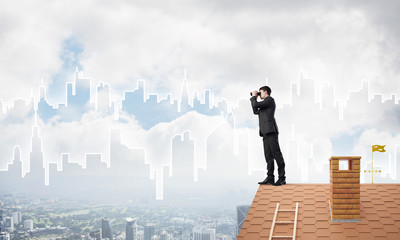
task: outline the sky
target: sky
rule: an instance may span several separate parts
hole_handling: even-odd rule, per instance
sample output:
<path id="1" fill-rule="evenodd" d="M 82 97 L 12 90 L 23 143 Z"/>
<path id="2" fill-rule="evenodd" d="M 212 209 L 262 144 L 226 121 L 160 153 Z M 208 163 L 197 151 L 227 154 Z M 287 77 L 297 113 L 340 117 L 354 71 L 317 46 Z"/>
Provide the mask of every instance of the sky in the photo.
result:
<path id="1" fill-rule="evenodd" d="M 175 98 L 179 98 L 183 77 L 187 75 L 189 93 L 210 89 L 216 98 L 226 99 L 232 106 L 240 105 L 239 100 L 248 101 L 248 111 L 236 112 L 235 117 L 241 133 L 251 134 L 250 142 L 260 141 L 257 135 L 257 117 L 251 114 L 249 93 L 268 83 L 278 106 L 277 121 L 281 131 L 280 140 L 284 155 L 288 156 L 287 143 L 293 136 L 292 129 L 295 125 L 296 137 L 300 142 L 299 153 L 304 159 L 314 157 L 314 163 L 320 168 L 332 153 L 369 156 L 370 144 L 386 143 L 392 152 L 400 144 L 399 123 L 400 110 L 392 105 L 370 105 L 367 101 L 356 100 L 357 107 L 351 108 L 353 112 L 340 122 L 333 121 L 337 112 L 329 112 L 322 116 L 317 110 L 302 106 L 288 112 L 278 110 L 285 104 L 291 104 L 292 99 L 291 92 L 292 83 L 298 82 L 301 73 L 315 81 L 315 101 L 320 102 L 327 97 L 322 95 L 322 87 L 328 85 L 334 87 L 333 101 L 344 107 L 352 92 L 358 92 L 368 81 L 369 99 L 375 94 L 382 94 L 383 101 L 396 94 L 396 104 L 400 93 L 400 30 L 398 26 L 400 5 L 399 1 L 334 1 L 138 1 L 4 1 L 0 3 L 0 97 L 4 103 L 3 110 L 12 106 L 13 100 L 39 96 L 38 87 L 43 83 L 47 90 L 47 100 L 52 104 L 65 103 L 65 83 L 73 81 L 76 66 L 91 80 L 92 93 L 101 81 L 110 85 L 111 100 L 122 100 L 124 91 L 130 91 L 136 88 L 137 80 L 146 80 L 146 93 L 157 93 L 162 97 L 170 93 Z M 58 146 L 64 146 L 71 151 L 77 147 L 73 137 L 79 134 L 86 138 L 80 145 L 88 147 L 75 152 L 81 155 L 88 149 L 104 148 L 104 141 L 93 147 L 90 136 L 97 134 L 103 126 L 113 126 L 112 117 L 103 118 L 89 111 L 79 122 L 65 123 L 54 121 L 47 125 L 40 120 L 42 135 L 51 147 L 50 157 L 60 153 Z M 151 136 L 168 132 L 165 136 L 183 133 L 185 127 L 193 129 L 203 124 L 208 134 L 213 118 L 216 124 L 224 120 L 224 116 L 214 117 L 199 116 L 193 113 L 146 131 L 129 118 L 127 127 L 138 133 L 142 138 L 126 140 L 124 144 L 135 149 L 141 141 L 156 147 L 165 143 L 152 142 Z M 31 133 L 32 119 L 27 118 L 25 122 L 12 125 L 2 124 L 3 136 L 0 140 L 3 145 L 18 143 L 18 136 Z M 260 145 L 252 147 L 259 159 L 263 157 Z M 263 169 L 263 161 L 254 163 L 254 169 Z M 30 142 L 25 139 L 22 145 L 28 146 Z M 22 155 L 27 157 L 29 152 L 24 151 Z M 386 172 L 394 173 L 394 167 Z M 70 131 L 72 126 L 77 132 Z"/>
<path id="2" fill-rule="evenodd" d="M 325 81 L 332 83 L 337 87 L 336 94 L 339 99 L 345 99 L 348 91 L 359 89 L 362 79 L 370 80 L 372 89 L 389 96 L 399 88 L 399 33 L 396 22 L 400 20 L 398 15 L 399 3 L 395 1 L 380 3 L 373 1 L 337 1 L 333 2 L 319 1 L 217 1 L 96 1 L 7 1 L 1 3 L 0 40 L 0 79 L 10 84 L 0 89 L 0 96 L 8 103 L 11 99 L 25 97 L 43 81 L 52 93 L 50 97 L 56 101 L 62 101 L 63 82 L 70 81 L 75 66 L 81 67 L 96 82 L 102 81 L 111 84 L 116 98 L 120 98 L 118 90 L 135 88 L 136 79 L 148 79 L 147 86 L 150 92 L 170 93 L 177 94 L 185 68 L 193 90 L 207 88 L 215 90 L 219 96 L 233 101 L 248 94 L 250 90 L 258 89 L 268 79 L 275 84 L 271 87 L 282 102 L 288 102 L 288 89 L 291 81 L 296 81 L 301 69 L 307 71 L 309 76 L 316 79 L 319 88 Z"/>

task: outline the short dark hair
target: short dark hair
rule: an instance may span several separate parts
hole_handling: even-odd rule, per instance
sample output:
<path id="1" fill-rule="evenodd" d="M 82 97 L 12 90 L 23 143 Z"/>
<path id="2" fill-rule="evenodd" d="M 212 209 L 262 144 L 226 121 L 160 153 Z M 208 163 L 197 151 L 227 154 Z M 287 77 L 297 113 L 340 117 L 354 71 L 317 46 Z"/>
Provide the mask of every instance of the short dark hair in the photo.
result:
<path id="1" fill-rule="evenodd" d="M 262 88 L 261 86 L 259 90 L 262 90 L 267 92 L 269 96 L 271 93 L 271 88 L 267 86 L 262 86 Z"/>

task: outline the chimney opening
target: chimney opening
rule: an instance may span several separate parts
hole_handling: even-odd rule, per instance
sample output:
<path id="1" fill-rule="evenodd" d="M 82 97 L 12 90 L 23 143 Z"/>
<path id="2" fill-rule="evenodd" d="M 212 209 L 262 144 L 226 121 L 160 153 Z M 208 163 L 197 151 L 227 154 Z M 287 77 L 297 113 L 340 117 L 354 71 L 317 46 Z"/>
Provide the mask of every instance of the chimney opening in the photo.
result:
<path id="1" fill-rule="evenodd" d="M 351 160 L 339 160 L 339 170 L 352 170 L 351 164 Z"/>

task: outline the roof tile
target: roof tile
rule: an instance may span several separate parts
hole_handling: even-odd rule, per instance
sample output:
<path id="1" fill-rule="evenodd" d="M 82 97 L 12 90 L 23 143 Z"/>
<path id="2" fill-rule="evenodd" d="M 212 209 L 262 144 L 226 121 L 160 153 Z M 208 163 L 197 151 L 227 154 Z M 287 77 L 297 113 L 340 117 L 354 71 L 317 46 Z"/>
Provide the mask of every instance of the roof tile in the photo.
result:
<path id="1" fill-rule="evenodd" d="M 254 199 L 245 221 L 237 239 L 243 239 L 248 240 L 257 239 L 268 239 L 277 202 L 280 202 L 280 209 L 295 209 L 295 203 L 299 202 L 299 209 L 296 235 L 296 239 L 361 239 L 365 240 L 372 239 L 400 239 L 400 184 L 360 184 L 360 212 L 361 222 L 331 222 L 328 202 L 330 198 L 330 184 L 288 184 L 279 187 L 275 187 L 270 185 L 260 185 Z M 291 235 L 294 226 L 290 224 L 276 224 L 274 231 L 274 235 Z M 293 212 L 278 212 L 277 221 L 286 221 L 295 219 Z"/>

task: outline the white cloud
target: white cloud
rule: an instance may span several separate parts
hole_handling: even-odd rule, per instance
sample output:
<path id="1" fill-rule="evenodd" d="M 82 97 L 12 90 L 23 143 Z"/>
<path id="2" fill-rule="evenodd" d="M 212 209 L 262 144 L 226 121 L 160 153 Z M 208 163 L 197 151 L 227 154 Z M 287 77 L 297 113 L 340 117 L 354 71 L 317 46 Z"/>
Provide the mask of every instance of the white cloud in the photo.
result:
<path id="1" fill-rule="evenodd" d="M 159 2 L 149 2 L 145 3 L 118 1 L 111 6 L 106 2 L 73 1 L 65 2 L 2 2 L 2 9 L 1 64 L 0 79 L 13 81 L 13 91 L 1 90 L 0 95 L 8 100 L 16 96 L 24 96 L 44 77 L 47 85 L 55 73 L 62 71 L 60 56 L 63 41 L 72 37 L 85 48 L 79 59 L 87 73 L 92 76 L 95 82 L 104 81 L 119 89 L 124 86 L 132 86 L 132 81 L 141 78 L 148 79 L 149 91 L 153 92 L 159 87 L 177 95 L 183 73 L 183 68 L 187 67 L 192 89 L 213 88 L 231 101 L 246 95 L 249 90 L 259 87 L 267 75 L 271 80 L 272 87 L 287 102 L 289 82 L 295 80 L 300 67 L 304 67 L 319 81 L 330 81 L 338 87 L 337 95 L 343 99 L 347 92 L 357 87 L 361 79 L 371 79 L 373 89 L 389 95 L 397 85 L 398 69 L 394 67 L 398 61 L 398 38 L 390 23 L 378 21 L 376 16 L 386 14 L 381 11 L 373 11 L 371 7 L 358 4 L 329 7 L 330 3 L 319 3 L 313 6 L 298 4 L 296 8 L 286 3 L 259 3 L 255 4 L 241 3 L 210 3 L 202 5 L 190 1 L 172 5 Z"/>

